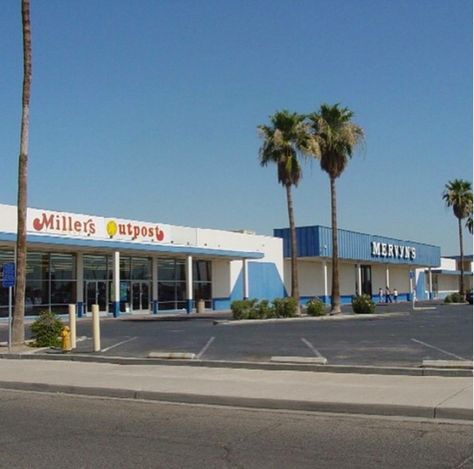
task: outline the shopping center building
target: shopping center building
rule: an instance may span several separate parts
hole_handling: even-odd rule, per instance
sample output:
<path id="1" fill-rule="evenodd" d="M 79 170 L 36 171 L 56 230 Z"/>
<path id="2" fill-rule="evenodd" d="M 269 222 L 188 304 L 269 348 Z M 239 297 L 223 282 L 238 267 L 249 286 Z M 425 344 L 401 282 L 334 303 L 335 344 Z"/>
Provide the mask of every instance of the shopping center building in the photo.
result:
<path id="1" fill-rule="evenodd" d="M 126 313 L 192 312 L 200 299 L 206 309 L 222 310 L 229 308 L 232 300 L 247 297 L 272 298 L 284 296 L 282 239 L 246 233 L 187 227 L 37 209 L 27 209 L 27 232 L 26 315 L 34 315 L 47 308 L 60 314 L 68 311 L 68 304 L 76 304 L 79 317 L 90 312 L 92 304 L 98 304 L 100 312 L 116 316 Z M 17 210 L 15 206 L 0 204 L 0 265 L 14 261 L 17 220 Z M 0 316 L 8 316 L 8 289 L 0 287 Z"/>
<path id="2" fill-rule="evenodd" d="M 432 245 L 380 236 L 344 230 L 338 230 L 340 294 L 342 303 L 349 303 L 354 295 L 367 294 L 378 301 L 380 287 L 384 292 L 387 286 L 392 291 L 396 289 L 398 293 L 398 301 L 411 300 L 414 293 L 419 300 L 433 298 L 433 279 L 431 270 L 440 265 L 440 248 Z M 299 293 L 303 303 L 309 299 L 316 297 L 330 304 L 331 284 L 332 233 L 331 228 L 320 226 L 297 227 L 298 268 Z M 286 289 L 290 288 L 291 271 L 290 252 L 290 232 L 288 228 L 274 229 L 274 235 L 284 240 L 284 274 Z"/>
<path id="3" fill-rule="evenodd" d="M 286 295 L 291 291 L 290 241 L 289 228 L 275 229 L 274 236 L 262 236 L 246 231 L 228 231 L 181 226 L 30 208 L 27 212 L 27 258 L 25 315 L 32 316 L 46 309 L 66 314 L 69 304 L 75 304 L 79 316 L 90 313 L 93 304 L 98 304 L 102 314 L 116 317 L 122 314 L 164 314 L 196 311 L 198 305 L 208 310 L 228 310 L 233 300 L 245 298 L 272 299 Z M 354 295 L 366 293 L 377 301 L 380 289 L 398 290 L 398 300 L 440 298 L 455 288 L 459 272 L 449 270 L 440 255 L 440 248 L 429 244 L 343 230 L 338 230 L 340 294 L 343 303 L 349 303 Z M 299 286 L 302 305 L 312 298 L 318 298 L 330 304 L 332 243 L 330 228 L 321 226 L 297 227 Z M 13 261 L 16 238 L 17 211 L 15 206 L 0 204 L 0 266 Z M 0 286 L 0 317 L 8 316 L 8 289 Z M 472 287 L 472 256 L 470 266 L 468 285 Z"/>

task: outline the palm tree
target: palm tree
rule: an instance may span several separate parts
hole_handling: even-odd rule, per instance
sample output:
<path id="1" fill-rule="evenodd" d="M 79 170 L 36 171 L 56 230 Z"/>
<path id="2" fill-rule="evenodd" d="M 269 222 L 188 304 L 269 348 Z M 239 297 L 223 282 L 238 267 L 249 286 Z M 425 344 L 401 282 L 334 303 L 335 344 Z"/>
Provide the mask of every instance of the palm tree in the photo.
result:
<path id="1" fill-rule="evenodd" d="M 278 182 L 284 186 L 286 190 L 288 212 L 290 229 L 291 251 L 291 296 L 296 299 L 299 306 L 299 295 L 297 261 L 297 246 L 292 195 L 292 186 L 297 186 L 302 176 L 302 171 L 297 157 L 311 151 L 315 152 L 311 145 L 312 141 L 305 123 L 305 117 L 296 113 L 291 113 L 285 109 L 270 116 L 271 126 L 259 125 L 258 130 L 263 142 L 259 152 L 260 166 L 266 166 L 270 163 L 275 163 L 277 167 Z"/>
<path id="2" fill-rule="evenodd" d="M 332 280 L 331 303 L 331 314 L 341 313 L 340 300 L 338 254 L 337 225 L 336 180 L 343 172 L 352 156 L 354 147 L 363 142 L 364 136 L 363 129 L 351 121 L 354 113 L 347 108 L 343 108 L 338 104 L 332 105 L 322 104 L 318 112 L 308 115 L 312 136 L 319 148 L 320 168 L 328 174 L 330 182 L 331 204 L 332 246 Z"/>
<path id="3" fill-rule="evenodd" d="M 469 222 L 469 216 L 472 220 L 473 195 L 471 182 L 460 179 L 454 179 L 446 184 L 442 197 L 447 207 L 452 207 L 454 214 L 458 220 L 458 228 L 460 248 L 460 269 L 461 273 L 460 278 L 459 292 L 461 296 L 464 296 L 464 270 L 463 266 L 464 258 L 462 228 L 462 220 L 468 217 L 467 228 L 472 230 L 472 223 Z"/>
<path id="4" fill-rule="evenodd" d="M 23 64 L 24 68 L 22 98 L 22 108 L 18 181 L 17 220 L 16 265 L 16 274 L 14 308 L 14 312 L 12 332 L 12 343 L 16 345 L 24 343 L 24 320 L 26 269 L 26 228 L 27 206 L 27 179 L 28 157 L 29 129 L 29 109 L 32 71 L 32 58 L 30 12 L 29 0 L 22 0 L 22 8 L 23 52 Z"/>

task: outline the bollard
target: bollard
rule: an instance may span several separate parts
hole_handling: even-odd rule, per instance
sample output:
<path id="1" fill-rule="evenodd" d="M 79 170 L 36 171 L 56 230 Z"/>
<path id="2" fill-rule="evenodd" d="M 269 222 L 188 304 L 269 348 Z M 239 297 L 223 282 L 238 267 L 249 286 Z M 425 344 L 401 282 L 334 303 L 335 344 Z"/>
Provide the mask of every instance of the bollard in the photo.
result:
<path id="1" fill-rule="evenodd" d="M 71 337 L 70 330 L 68 326 L 64 326 L 61 331 L 61 339 L 62 337 L 61 345 L 63 353 L 66 352 L 70 352 L 71 350 Z"/>
<path id="2" fill-rule="evenodd" d="M 95 352 L 99 352 L 101 348 L 100 345 L 100 324 L 99 311 L 99 307 L 97 304 L 93 304 L 92 307 L 92 315 L 93 337 L 93 351 Z"/>
<path id="3" fill-rule="evenodd" d="M 69 304 L 68 306 L 69 318 L 69 325 L 71 337 L 71 348 L 74 349 L 76 348 L 76 305 L 74 304 Z"/>

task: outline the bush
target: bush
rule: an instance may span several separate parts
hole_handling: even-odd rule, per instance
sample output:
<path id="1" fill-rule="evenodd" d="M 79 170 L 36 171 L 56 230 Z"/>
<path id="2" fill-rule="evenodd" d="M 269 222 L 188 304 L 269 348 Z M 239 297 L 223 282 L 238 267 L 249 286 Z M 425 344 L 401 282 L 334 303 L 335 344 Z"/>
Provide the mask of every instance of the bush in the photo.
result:
<path id="1" fill-rule="evenodd" d="M 257 314 L 258 319 L 264 319 L 271 318 L 275 317 L 275 309 L 271 303 L 267 300 L 262 300 L 254 306 Z"/>
<path id="2" fill-rule="evenodd" d="M 31 326 L 32 336 L 35 341 L 34 345 L 40 347 L 59 347 L 61 344 L 60 334 L 63 326 L 63 324 L 56 314 L 50 311 L 43 311 Z"/>
<path id="3" fill-rule="evenodd" d="M 298 305 L 296 300 L 292 297 L 288 297 L 284 298 L 277 298 L 273 301 L 275 312 L 276 317 L 296 317 L 298 310 Z"/>
<path id="4" fill-rule="evenodd" d="M 446 303 L 464 303 L 465 301 L 463 297 L 463 296 L 456 292 L 447 296 L 444 301 Z"/>
<path id="5" fill-rule="evenodd" d="M 241 319 L 254 319 L 250 317 L 255 313 L 254 308 L 257 301 L 256 299 L 251 299 L 247 300 L 234 300 L 231 304 L 231 309 L 233 316 L 233 318 L 238 320 Z"/>
<path id="6" fill-rule="evenodd" d="M 327 314 L 326 308 L 323 302 L 322 302 L 318 299 L 312 299 L 307 302 L 306 307 L 306 311 L 308 315 L 313 316 L 322 316 Z"/>
<path id="7" fill-rule="evenodd" d="M 370 296 L 365 294 L 361 294 L 363 295 L 352 297 L 352 309 L 355 314 L 370 314 L 375 312 L 375 304 L 372 300 Z"/>

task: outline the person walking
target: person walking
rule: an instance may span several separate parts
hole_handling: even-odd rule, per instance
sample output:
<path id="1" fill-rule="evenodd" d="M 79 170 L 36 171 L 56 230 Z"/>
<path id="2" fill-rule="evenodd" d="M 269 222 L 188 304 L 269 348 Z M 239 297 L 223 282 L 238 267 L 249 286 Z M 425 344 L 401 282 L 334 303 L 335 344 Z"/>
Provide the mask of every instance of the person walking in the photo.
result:
<path id="1" fill-rule="evenodd" d="M 383 301 L 383 290 L 380 286 L 379 291 L 379 303 L 382 303 Z"/>
<path id="2" fill-rule="evenodd" d="M 385 293 L 385 302 L 388 303 L 392 303 L 391 291 L 390 290 L 389 286 L 386 286 Z"/>
<path id="3" fill-rule="evenodd" d="M 398 290 L 395 288 L 393 291 L 393 298 L 395 303 L 399 302 L 398 301 Z"/>

